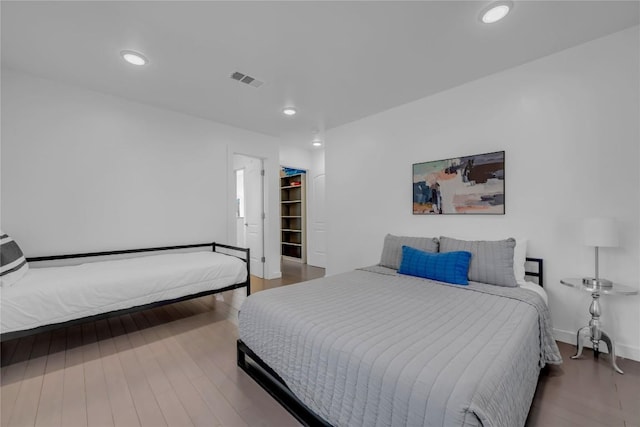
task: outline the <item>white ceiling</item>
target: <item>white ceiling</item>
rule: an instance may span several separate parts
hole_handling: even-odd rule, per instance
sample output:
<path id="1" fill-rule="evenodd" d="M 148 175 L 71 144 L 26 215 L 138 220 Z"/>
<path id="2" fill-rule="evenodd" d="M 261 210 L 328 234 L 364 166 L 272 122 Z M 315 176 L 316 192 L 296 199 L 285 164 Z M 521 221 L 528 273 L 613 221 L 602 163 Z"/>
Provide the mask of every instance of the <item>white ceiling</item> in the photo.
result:
<path id="1" fill-rule="evenodd" d="M 308 147 L 314 130 L 323 131 L 635 25 L 639 22 L 639 1 L 516 1 L 512 12 L 505 20 L 490 26 L 479 22 L 478 13 L 489 1 L 342 1 L 258 2 L 177 1 L 169 2 L 139 1 L 19 2 L 1 1 L 2 65 L 18 70 L 266 134 Z M 123 62 L 118 53 L 124 49 L 139 50 L 149 58 L 150 65 L 137 69 Z M 231 72 L 240 71 L 266 82 L 258 89 L 230 80 Z M 300 112 L 294 117 L 283 117 L 281 108 L 293 104 Z"/>

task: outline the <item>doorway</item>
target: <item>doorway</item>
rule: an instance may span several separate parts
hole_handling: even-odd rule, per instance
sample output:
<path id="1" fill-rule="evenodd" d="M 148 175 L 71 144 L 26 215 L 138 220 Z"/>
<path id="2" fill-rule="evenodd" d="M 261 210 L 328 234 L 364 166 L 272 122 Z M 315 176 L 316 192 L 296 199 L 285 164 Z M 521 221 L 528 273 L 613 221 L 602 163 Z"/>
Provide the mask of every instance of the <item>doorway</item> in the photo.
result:
<path id="1" fill-rule="evenodd" d="M 251 274 L 261 278 L 264 276 L 264 174 L 263 159 L 245 155 L 233 154 L 234 175 L 236 182 L 236 220 L 235 225 L 236 245 L 250 248 L 250 264 Z"/>
<path id="2" fill-rule="evenodd" d="M 305 264 L 306 262 L 306 170 L 282 166 L 280 174 L 281 233 L 281 249 L 282 261 L 293 261 Z"/>
<path id="3" fill-rule="evenodd" d="M 244 175 L 245 169 L 243 168 L 235 171 L 236 185 L 236 226 L 236 240 L 235 244 L 240 247 L 246 247 L 247 243 L 246 242 L 245 213 Z"/>

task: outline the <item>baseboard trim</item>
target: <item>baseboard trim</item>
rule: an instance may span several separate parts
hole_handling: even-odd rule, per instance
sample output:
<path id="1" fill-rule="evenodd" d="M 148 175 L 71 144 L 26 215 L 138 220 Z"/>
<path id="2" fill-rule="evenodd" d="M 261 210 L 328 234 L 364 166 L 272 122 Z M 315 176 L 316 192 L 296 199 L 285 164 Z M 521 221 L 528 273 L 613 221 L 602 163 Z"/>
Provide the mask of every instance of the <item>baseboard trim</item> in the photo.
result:
<path id="1" fill-rule="evenodd" d="M 620 357 L 640 362 L 640 348 L 628 346 L 623 344 L 616 343 L 616 352 L 618 357 Z M 573 345 L 577 345 L 576 338 L 576 331 L 568 331 L 556 329 L 554 328 L 553 332 L 556 340 Z M 607 353 L 606 348 L 606 344 L 602 344 L 600 349 L 603 353 Z M 586 342 L 584 347 L 592 348 L 591 342 Z"/>
<path id="2" fill-rule="evenodd" d="M 278 279 L 282 277 L 282 275 L 281 271 L 276 271 L 268 274 L 268 277 L 265 277 L 266 280 L 269 280 Z"/>

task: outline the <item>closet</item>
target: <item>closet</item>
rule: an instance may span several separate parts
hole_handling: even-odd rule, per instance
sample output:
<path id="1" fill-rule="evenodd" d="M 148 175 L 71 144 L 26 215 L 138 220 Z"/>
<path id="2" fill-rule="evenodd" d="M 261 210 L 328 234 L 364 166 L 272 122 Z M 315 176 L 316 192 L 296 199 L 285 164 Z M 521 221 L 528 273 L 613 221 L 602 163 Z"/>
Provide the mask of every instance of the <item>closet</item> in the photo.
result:
<path id="1" fill-rule="evenodd" d="M 282 167 L 280 175 L 281 225 L 281 253 L 283 258 L 297 261 L 302 263 L 306 263 L 306 171 L 292 168 Z"/>

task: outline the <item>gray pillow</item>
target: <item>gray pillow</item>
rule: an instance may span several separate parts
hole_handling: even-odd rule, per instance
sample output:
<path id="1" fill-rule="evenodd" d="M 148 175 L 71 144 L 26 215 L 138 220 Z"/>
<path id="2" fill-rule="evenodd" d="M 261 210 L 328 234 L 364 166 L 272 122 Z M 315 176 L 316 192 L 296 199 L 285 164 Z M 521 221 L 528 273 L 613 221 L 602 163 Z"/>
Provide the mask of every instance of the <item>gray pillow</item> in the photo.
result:
<path id="1" fill-rule="evenodd" d="M 403 245 L 412 247 L 427 252 L 438 253 L 438 239 L 429 237 L 418 237 L 398 236 L 387 234 L 385 237 L 381 259 L 379 265 L 397 270 L 399 269 L 401 262 Z"/>
<path id="2" fill-rule="evenodd" d="M 471 263 L 469 269 L 469 280 L 478 282 L 507 287 L 514 287 L 518 286 L 515 278 L 513 267 L 513 258 L 516 241 L 512 238 L 496 241 L 469 241 L 461 240 L 445 237 L 440 237 L 440 252 L 467 251 L 472 253 Z"/>

